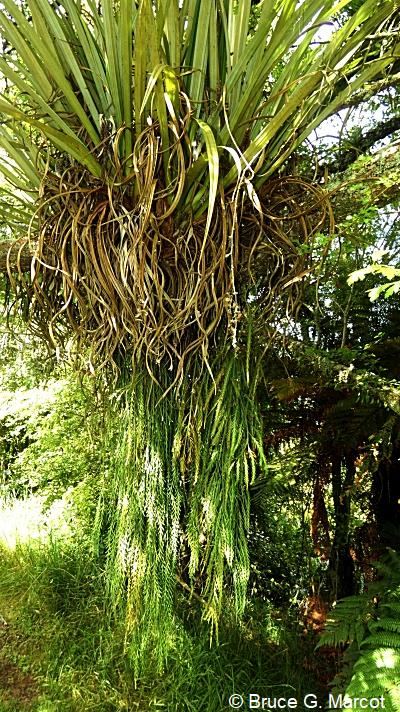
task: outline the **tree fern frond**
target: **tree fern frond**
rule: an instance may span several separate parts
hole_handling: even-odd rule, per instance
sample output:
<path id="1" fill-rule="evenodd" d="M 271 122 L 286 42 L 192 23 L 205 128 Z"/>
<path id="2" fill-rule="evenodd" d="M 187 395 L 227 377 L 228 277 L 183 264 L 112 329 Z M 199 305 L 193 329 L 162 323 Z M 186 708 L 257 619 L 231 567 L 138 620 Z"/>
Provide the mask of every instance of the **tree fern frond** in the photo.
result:
<path id="1" fill-rule="evenodd" d="M 363 639 L 368 617 L 371 615 L 373 604 L 366 596 L 361 595 L 346 598 L 339 600 L 330 612 L 325 629 L 316 648 L 327 645 L 337 646 L 347 644 L 355 640 Z"/>
<path id="2" fill-rule="evenodd" d="M 395 601 L 391 600 L 388 602 L 382 601 L 380 604 L 380 608 L 384 610 L 386 615 L 390 612 L 392 612 L 393 617 L 399 618 L 400 620 L 400 601 Z"/>
<path id="3" fill-rule="evenodd" d="M 379 632 L 382 628 L 383 631 L 391 631 L 400 635 L 400 616 L 397 618 L 392 617 L 380 618 L 369 622 L 368 627 L 371 633 Z M 395 612 L 390 605 L 386 607 L 390 609 L 385 612 L 385 615 L 389 615 L 390 613 L 394 616 Z"/>
<path id="4" fill-rule="evenodd" d="M 392 671 L 396 676 L 400 675 L 400 656 L 397 648 L 386 647 L 381 649 L 368 650 L 364 650 L 356 663 L 354 667 L 354 671 L 362 667 L 363 671 L 369 670 L 369 673 L 387 675 L 388 670 Z"/>
<path id="5" fill-rule="evenodd" d="M 362 641 L 361 646 L 371 646 L 375 648 L 385 647 L 390 648 L 400 648 L 400 635 L 393 631 L 391 634 L 390 630 L 385 630 L 374 633 L 370 635 Z"/>
<path id="6" fill-rule="evenodd" d="M 357 620 L 351 624 L 352 631 L 359 624 L 358 635 L 354 635 L 352 643 L 344 655 L 342 673 L 336 677 L 334 683 L 336 691 L 347 694 L 351 698 L 358 697 L 371 698 L 383 695 L 385 699 L 385 708 L 391 712 L 400 712 L 400 602 L 398 598 L 400 591 L 399 567 L 400 557 L 398 553 L 390 550 L 384 558 L 374 566 L 383 577 L 371 585 L 369 589 L 360 596 L 344 599 L 338 603 L 332 614 L 332 620 L 326 632 L 322 635 L 320 645 L 325 640 L 331 640 L 331 644 L 343 643 L 349 627 L 349 617 L 353 613 Z"/>

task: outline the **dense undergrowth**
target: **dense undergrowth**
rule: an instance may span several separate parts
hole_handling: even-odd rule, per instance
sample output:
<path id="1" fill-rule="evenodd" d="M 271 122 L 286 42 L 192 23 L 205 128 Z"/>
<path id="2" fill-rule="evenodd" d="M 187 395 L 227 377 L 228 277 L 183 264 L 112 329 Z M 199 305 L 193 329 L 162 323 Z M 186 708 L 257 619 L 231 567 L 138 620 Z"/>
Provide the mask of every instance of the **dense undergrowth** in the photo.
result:
<path id="1" fill-rule="evenodd" d="M 61 527 L 8 548 L 3 540 L 0 551 L 0 610 L 9 630 L 18 632 L 21 648 L 3 646 L 1 654 L 30 672 L 37 683 L 37 697 L 28 708 L 39 712 L 134 710 L 161 709 L 187 711 L 219 712 L 228 708 L 228 698 L 233 693 L 263 692 L 273 689 L 275 694 L 303 694 L 319 687 L 305 664 L 312 655 L 312 641 L 301 640 L 296 623 L 267 605 L 250 604 L 241 625 L 228 612 L 221 627 L 218 644 L 210 644 L 208 627 L 200 621 L 199 602 L 189 602 L 184 591 L 178 604 L 174 645 L 164 674 L 156 675 L 151 665 L 143 677 L 135 680 L 124 652 L 124 621 L 110 615 L 102 572 L 81 531 L 69 532 L 68 513 Z M 0 703 L 1 712 L 27 708 Z M 21 502 L 15 501 L 13 505 L 15 518 L 22 509 Z M 59 526 L 64 516 L 59 507 Z M 36 503 L 25 501 L 25 507 Z"/>
<path id="2" fill-rule="evenodd" d="M 248 538 L 251 571 L 243 617 L 237 618 L 232 590 L 227 585 L 223 592 L 223 614 L 211 640 L 206 605 L 200 587 L 191 589 L 184 560 L 173 593 L 167 631 L 168 640 L 161 670 L 159 650 L 148 645 L 142 658 L 140 672 L 135 664 L 135 640 L 126 621 L 140 615 L 125 592 L 130 583 L 119 570 L 113 589 L 114 546 L 119 546 L 124 536 L 116 536 L 112 507 L 124 500 L 126 493 L 115 490 L 115 465 L 119 463 L 122 471 L 127 461 L 126 453 L 118 448 L 122 431 L 133 427 L 121 418 L 107 419 L 106 404 L 90 379 L 79 379 L 65 369 L 43 379 L 39 369 L 18 380 L 11 365 L 1 380 L 0 429 L 1 484 L 0 499 L 0 712 L 104 712 L 122 710 L 170 710 L 174 712 L 221 712 L 228 709 L 230 695 L 256 695 L 298 699 L 301 710 L 304 694 L 314 694 L 323 707 L 334 675 L 337 694 L 364 689 L 364 661 L 373 663 L 368 694 L 373 695 L 376 675 L 382 674 L 380 659 L 386 661 L 384 685 L 398 688 L 397 644 L 393 644 L 393 635 L 398 633 L 397 610 L 388 619 L 387 630 L 394 632 L 390 639 L 382 638 L 380 627 L 373 649 L 369 652 L 370 638 L 357 642 L 359 658 L 349 659 L 342 649 L 354 650 L 351 634 L 331 641 L 328 635 L 316 655 L 315 648 L 328 608 L 308 610 L 308 631 L 302 603 L 321 605 L 317 589 L 327 580 L 328 568 L 323 556 L 316 556 L 307 530 L 310 525 L 310 471 L 314 463 L 311 452 L 296 446 L 285 450 L 282 457 L 270 453 L 268 478 L 256 478 L 251 488 L 251 525 Z M 374 599 L 374 590 L 364 577 L 360 601 Z M 157 623 L 146 623 L 151 640 L 157 641 Z M 357 614 L 352 621 L 357 631 L 364 619 Z M 380 613 L 370 624 L 381 626 Z M 131 467 L 137 463 L 131 452 Z M 117 518 L 118 527 L 127 523 Z M 397 574 L 398 559 L 392 571 Z"/>
<path id="3" fill-rule="evenodd" d="M 270 575 L 270 590 L 278 603 L 277 591 L 287 604 L 274 605 L 255 583 L 242 621 L 236 620 L 233 603 L 226 595 L 224 616 L 220 622 L 218 640 L 210 641 L 210 626 L 202 620 L 204 603 L 179 584 L 175 596 L 168 660 L 161 675 L 156 669 L 156 660 L 149 656 L 142 674 L 136 676 L 127 652 L 125 610 L 110 606 L 110 592 L 107 583 L 107 551 L 99 539 L 96 521 L 101 482 L 107 479 L 111 454 L 100 447 L 103 415 L 100 400 L 95 409 L 93 391 L 89 399 L 74 378 L 64 376 L 46 383 L 29 383 L 27 388 L 3 390 L 2 441 L 3 477 L 0 508 L 0 672 L 8 664 L 14 671 L 13 684 L 0 685 L 0 712 L 65 712 L 162 709 L 185 712 L 220 712 L 229 708 L 228 697 L 234 693 L 245 695 L 251 692 L 288 696 L 321 691 L 312 663 L 314 639 L 303 636 L 295 614 L 289 610 L 289 582 Z M 31 679 L 30 695 L 21 693 Z"/>

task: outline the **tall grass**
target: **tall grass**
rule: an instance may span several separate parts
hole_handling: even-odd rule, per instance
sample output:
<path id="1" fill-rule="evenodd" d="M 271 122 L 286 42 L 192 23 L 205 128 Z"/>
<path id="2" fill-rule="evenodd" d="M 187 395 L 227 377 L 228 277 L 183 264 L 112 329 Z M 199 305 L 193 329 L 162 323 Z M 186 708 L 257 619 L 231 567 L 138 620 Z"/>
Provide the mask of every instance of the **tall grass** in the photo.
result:
<path id="1" fill-rule="evenodd" d="M 104 605 L 101 576 L 88 555 L 77 547 L 64 546 L 62 541 L 50 537 L 47 542 L 29 541 L 12 550 L 0 549 L 0 605 L 10 630 L 17 629 L 24 643 L 31 670 L 37 678 L 40 692 L 35 709 L 40 710 L 42 704 L 54 703 L 54 710 L 104 710 L 129 709 L 124 681 L 122 654 L 122 640 L 115 625 L 111 627 Z M 6 650 L 1 654 L 9 658 L 11 651 Z M 118 667 L 119 674 L 112 673 Z"/>
<path id="2" fill-rule="evenodd" d="M 129 655 L 124 654 L 125 620 L 121 615 L 109 616 L 105 576 L 81 531 L 70 537 L 57 536 L 56 526 L 46 537 L 31 539 L 9 548 L 3 539 L 0 545 L 0 610 L 8 625 L 6 643 L 0 653 L 0 659 L 10 659 L 31 673 L 37 681 L 38 696 L 31 706 L 32 712 L 104 712 L 165 709 L 174 712 L 221 712 L 228 709 L 228 696 L 233 693 L 263 692 L 272 689 L 278 694 L 300 694 L 316 687 L 314 682 L 302 665 L 306 652 L 296 633 L 290 630 L 282 616 L 277 617 L 269 608 L 249 607 L 242 623 L 238 624 L 228 607 L 220 626 L 219 644 L 210 644 L 208 627 L 201 619 L 202 604 L 196 600 L 189 602 L 183 590 L 176 603 L 178 614 L 174 619 L 174 645 L 170 650 L 167 669 L 157 675 L 154 667 L 135 680 Z M 4 711 L 20 709 L 4 707 Z"/>

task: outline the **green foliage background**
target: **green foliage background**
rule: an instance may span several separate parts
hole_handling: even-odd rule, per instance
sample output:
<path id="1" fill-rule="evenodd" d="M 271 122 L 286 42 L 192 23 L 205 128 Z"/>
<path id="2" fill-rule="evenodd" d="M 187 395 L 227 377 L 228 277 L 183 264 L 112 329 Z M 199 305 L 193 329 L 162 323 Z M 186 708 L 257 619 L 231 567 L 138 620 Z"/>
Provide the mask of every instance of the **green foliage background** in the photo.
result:
<path id="1" fill-rule="evenodd" d="M 324 697 L 338 667 L 337 690 L 350 694 L 386 692 L 393 712 L 398 712 L 398 553 L 372 571 L 368 559 L 381 555 L 392 527 L 391 545 L 398 547 L 400 531 L 389 507 L 382 513 L 386 485 L 398 486 L 394 470 L 400 430 L 400 335 L 397 298 L 398 278 L 398 221 L 381 196 L 395 196 L 398 171 L 395 129 L 392 133 L 394 156 L 374 179 L 375 155 L 356 156 L 376 146 L 360 126 L 347 129 L 344 117 L 336 147 L 308 146 L 304 142 L 327 117 L 379 92 L 398 71 L 398 2 L 268 2 L 196 0 L 130 3 L 29 0 L 28 5 L 4 0 L 0 13 L 4 50 L 1 55 L 0 140 L 4 181 L 0 194 L 1 244 L 16 235 L 4 284 L 8 309 L 1 332 L 0 393 L 1 522 L 0 527 L 0 671 L 12 663 L 36 677 L 29 705 L 35 711 L 150 709 L 223 712 L 230 694 L 269 691 L 285 696 L 313 691 Z M 312 652 L 328 606 L 346 585 L 358 590 L 338 603 L 316 659 Z M 392 85 L 384 109 L 396 120 Z M 5 711 L 24 701 L 7 700 L 7 689 L 0 699 Z M 333 32 L 320 42 L 317 31 L 329 25 Z M 348 646 L 344 655 L 325 649 L 330 645 Z M 328 193 L 338 215 L 335 225 Z M 29 276 L 25 262 L 34 253 Z"/>

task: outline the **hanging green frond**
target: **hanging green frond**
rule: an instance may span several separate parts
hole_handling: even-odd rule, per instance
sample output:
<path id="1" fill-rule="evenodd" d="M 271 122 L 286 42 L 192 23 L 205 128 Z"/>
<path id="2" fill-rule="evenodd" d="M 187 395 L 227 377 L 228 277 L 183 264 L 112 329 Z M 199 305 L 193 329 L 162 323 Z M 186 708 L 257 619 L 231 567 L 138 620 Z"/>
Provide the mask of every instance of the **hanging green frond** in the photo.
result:
<path id="1" fill-rule="evenodd" d="M 173 377 L 165 371 L 159 379 L 167 379 L 158 386 L 145 370 L 137 374 L 122 395 L 123 408 L 118 410 L 119 425 L 113 431 L 113 442 L 106 447 L 106 452 L 116 451 L 108 466 L 114 474 L 110 485 L 105 484 L 104 495 L 109 503 L 106 511 L 99 505 L 96 532 L 104 530 L 104 519 L 108 527 L 106 572 L 110 602 L 116 612 L 123 612 L 126 622 L 126 648 L 137 674 L 147 665 L 155 664 L 159 671 L 164 667 L 176 622 L 173 603 L 180 581 L 202 601 L 204 619 L 210 621 L 216 633 L 228 590 L 225 583 L 229 580 L 237 614 L 244 611 L 249 573 L 247 538 L 249 527 L 249 484 L 254 480 L 257 462 L 263 462 L 263 437 L 260 415 L 254 403 L 254 389 L 258 375 L 256 367 L 247 385 L 243 359 L 233 355 L 226 359 L 224 350 L 211 363 L 216 382 L 207 370 L 203 376 L 200 359 L 190 378 L 184 379 L 179 397 L 161 397 Z M 181 553 L 185 551 L 189 561 L 188 571 L 180 568 Z"/>

